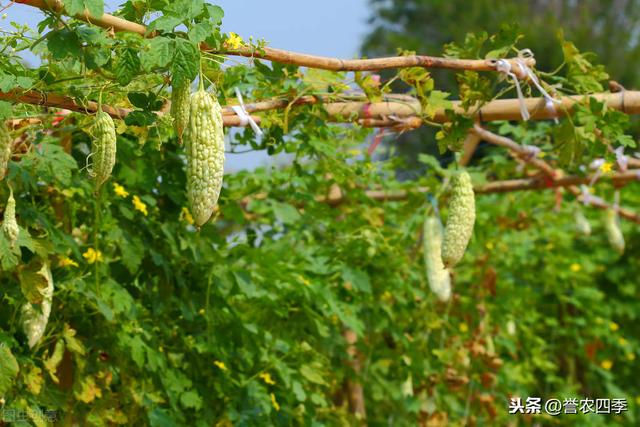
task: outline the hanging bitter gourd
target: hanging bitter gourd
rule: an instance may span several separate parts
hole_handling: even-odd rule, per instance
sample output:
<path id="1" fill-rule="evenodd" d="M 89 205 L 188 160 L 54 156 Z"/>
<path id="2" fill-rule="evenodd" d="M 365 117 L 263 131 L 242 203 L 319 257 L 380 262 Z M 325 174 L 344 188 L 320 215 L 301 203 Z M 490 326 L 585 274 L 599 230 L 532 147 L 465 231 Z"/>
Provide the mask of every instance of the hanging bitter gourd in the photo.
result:
<path id="1" fill-rule="evenodd" d="M 574 220 L 577 232 L 588 237 L 591 233 L 591 226 L 589 222 L 583 213 L 581 209 L 576 209 L 574 215 Z"/>
<path id="2" fill-rule="evenodd" d="M 423 253 L 426 270 L 427 279 L 431 290 L 436 294 L 441 301 L 446 301 L 450 298 L 451 292 L 450 272 L 444 266 L 441 256 L 441 247 L 443 236 L 442 226 L 438 218 L 434 216 L 430 216 L 425 219 L 423 227 Z"/>
<path id="3" fill-rule="evenodd" d="M 475 198 L 470 176 L 466 171 L 462 171 L 454 176 L 452 180 L 452 193 L 449 205 L 449 212 L 444 234 L 442 249 L 442 258 L 445 266 L 449 268 L 453 267 L 460 261 L 463 256 L 472 234 L 476 216 L 475 207 Z"/>
<path id="4" fill-rule="evenodd" d="M 93 130 L 92 152 L 90 154 L 92 166 L 89 174 L 95 179 L 96 190 L 110 177 L 116 160 L 116 135 L 114 123 L 110 115 L 101 110 L 96 115 Z"/>
<path id="5" fill-rule="evenodd" d="M 13 140 L 5 123 L 0 120 L 0 180 L 2 180 L 5 176 L 8 168 L 8 164 L 12 153 Z"/>
<path id="6" fill-rule="evenodd" d="M 209 220 L 217 204 L 223 180 L 224 164 L 224 138 L 222 112 L 216 97 L 201 89 L 190 96 L 190 104 L 189 124 L 185 130 L 184 137 L 187 159 L 187 193 L 191 213 L 197 226 L 202 226 Z"/>
<path id="7" fill-rule="evenodd" d="M 48 263 L 44 262 L 41 269 L 37 272 L 45 279 L 46 285 L 40 292 L 42 296 L 42 301 L 39 309 L 30 302 L 25 303 L 22 308 L 22 324 L 23 330 L 28 340 L 28 344 L 30 348 L 34 347 L 41 339 L 46 329 L 51 311 L 53 293 L 54 289 L 54 284 L 50 268 Z"/>
<path id="8" fill-rule="evenodd" d="M 605 228 L 607 234 L 608 240 L 612 247 L 620 254 L 624 253 L 625 247 L 625 240 L 620 228 L 619 219 L 618 215 L 616 211 L 612 209 L 607 209 L 605 212 L 604 222 Z"/>
<path id="9" fill-rule="evenodd" d="M 19 228 L 17 223 L 15 210 L 16 208 L 16 203 L 14 198 L 12 189 L 10 187 L 10 193 L 5 209 L 4 213 L 4 217 L 2 225 L 2 229 L 6 237 L 9 241 L 11 247 L 15 247 L 14 246 L 19 236 Z"/>
<path id="10" fill-rule="evenodd" d="M 179 143 L 182 143 L 183 134 L 189 123 L 190 105 L 190 99 L 191 87 L 190 82 L 182 82 L 172 87 L 171 102 L 171 107 L 170 112 L 173 119 L 173 126 L 178 138 Z"/>

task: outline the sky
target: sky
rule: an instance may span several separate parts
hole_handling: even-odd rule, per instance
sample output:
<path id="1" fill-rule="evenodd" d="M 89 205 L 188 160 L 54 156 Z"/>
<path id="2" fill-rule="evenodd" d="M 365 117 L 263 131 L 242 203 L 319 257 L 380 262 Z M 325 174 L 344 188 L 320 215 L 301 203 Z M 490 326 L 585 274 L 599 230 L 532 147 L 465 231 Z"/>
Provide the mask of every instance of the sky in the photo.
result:
<path id="1" fill-rule="evenodd" d="M 221 30 L 225 32 L 233 31 L 244 38 L 265 39 L 271 47 L 312 54 L 346 58 L 352 58 L 357 55 L 361 41 L 366 33 L 368 13 L 367 0 L 324 0 L 320 1 L 282 0 L 230 0 L 220 1 L 208 0 L 220 6 L 226 11 Z M 13 4 L 5 11 L 7 19 L 0 20 L 0 29 L 10 29 L 9 21 L 13 21 L 35 27 L 44 15 L 35 8 L 19 4 Z M 270 161 L 265 152 L 228 156 L 225 168 L 229 171 L 254 168 Z M 111 12 L 116 9 L 120 1 L 105 0 L 105 12 Z M 0 4 L 6 5 L 7 0 L 2 0 Z"/>

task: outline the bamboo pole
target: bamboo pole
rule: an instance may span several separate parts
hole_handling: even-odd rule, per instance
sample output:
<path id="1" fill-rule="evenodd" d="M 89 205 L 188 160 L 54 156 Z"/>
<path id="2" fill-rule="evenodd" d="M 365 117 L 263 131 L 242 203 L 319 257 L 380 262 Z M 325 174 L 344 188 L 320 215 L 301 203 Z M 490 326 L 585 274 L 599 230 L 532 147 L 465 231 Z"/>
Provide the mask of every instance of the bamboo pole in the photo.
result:
<path id="1" fill-rule="evenodd" d="M 64 109 L 87 114 L 93 114 L 97 112 L 98 106 L 96 102 L 91 101 L 81 104 L 71 97 L 56 94 L 37 91 L 32 90 L 23 92 L 18 91 L 0 92 L 0 100 L 5 100 L 9 101 Z M 126 108 L 114 107 L 102 104 L 102 109 L 115 119 L 123 119 L 133 110 Z M 227 127 L 232 127 L 246 126 L 246 124 L 242 124 L 240 118 L 235 115 L 227 115 L 223 117 L 223 124 Z M 260 123 L 260 117 L 252 116 L 256 123 Z M 157 112 L 160 117 L 165 113 Z"/>
<path id="2" fill-rule="evenodd" d="M 609 108 L 629 114 L 640 114 L 640 91 L 626 91 L 617 93 L 597 93 L 589 95 L 565 96 L 559 98 L 560 103 L 552 110 L 547 109 L 544 98 L 525 98 L 523 101 L 531 116 L 531 120 L 543 120 L 566 116 L 572 114 L 575 104 L 587 101 L 591 96 L 600 102 L 604 102 Z M 416 99 L 407 102 L 391 101 L 373 103 L 361 102 L 335 102 L 325 104 L 325 109 L 331 118 L 353 118 L 366 119 L 395 117 L 404 118 L 421 116 L 420 102 Z M 477 110 L 468 111 L 463 109 L 459 101 L 453 101 L 452 109 L 454 113 L 472 117 L 481 122 L 486 122 L 506 120 L 522 120 L 519 99 L 498 99 L 488 103 Z M 449 121 L 444 109 L 439 109 L 431 121 L 441 123 Z"/>
<path id="3" fill-rule="evenodd" d="M 465 59 L 457 59 L 419 55 L 388 57 L 369 59 L 342 59 L 305 54 L 267 47 L 259 48 L 247 47 L 231 50 L 214 50 L 203 44 L 200 49 L 214 53 L 264 59 L 280 63 L 334 71 L 375 71 L 379 70 L 412 67 L 441 68 L 457 70 L 496 71 L 496 59 L 479 60 Z M 147 27 L 109 14 L 104 14 L 100 17 L 92 17 L 86 9 L 83 13 L 77 14 L 73 17 L 100 27 L 116 31 L 133 32 L 146 37 L 153 37 L 157 34 L 148 31 Z M 50 10 L 61 14 L 65 12 L 63 3 L 59 0 L 15 0 L 15 2 L 45 10 Z M 515 58 L 507 59 L 511 64 L 512 72 L 516 73 L 519 78 L 526 78 L 526 74 L 518 66 Z M 535 58 L 522 58 L 529 67 L 535 67 Z"/>
<path id="4" fill-rule="evenodd" d="M 515 152 L 524 160 L 530 163 L 543 172 L 549 179 L 553 183 L 561 179 L 562 171 L 555 169 L 542 160 L 531 157 L 529 152 L 523 146 L 508 138 L 493 133 L 485 129 L 478 125 L 474 125 L 473 131 L 479 135 L 483 140 L 509 149 Z M 594 199 L 584 200 L 582 192 L 576 185 L 570 184 L 566 188 L 579 200 L 599 209 L 605 210 L 610 209 L 616 210 L 620 216 L 632 221 L 640 224 L 640 215 L 626 208 L 614 206 L 598 199 Z"/>
<path id="5" fill-rule="evenodd" d="M 339 123 L 354 121 L 366 127 L 387 127 L 403 130 L 413 129 L 423 125 L 423 120 L 419 117 L 420 111 L 419 101 L 405 96 L 406 101 L 395 100 L 373 103 L 354 101 L 324 103 L 330 121 Z M 67 109 L 78 112 L 93 114 L 97 109 L 97 103 L 90 101 L 83 105 L 76 102 L 72 97 L 33 90 L 22 92 L 15 90 L 6 93 L 0 92 L 0 99 L 22 103 Z M 521 120 L 519 103 L 519 99 L 504 99 L 490 102 L 471 115 L 479 121 L 512 120 Z M 630 114 L 640 114 L 640 91 L 627 91 L 618 93 L 600 93 L 589 95 L 604 103 L 609 107 Z M 292 101 L 280 99 L 261 101 L 244 105 L 249 113 L 285 108 L 290 105 L 296 106 L 320 103 L 320 98 L 313 96 L 306 96 Z M 588 99 L 584 96 L 570 96 L 560 98 L 561 104 L 567 108 L 562 111 L 557 111 L 558 117 L 562 114 L 572 114 L 575 103 Z M 230 106 L 222 108 L 225 126 L 237 126 L 241 123 Z M 102 109 L 115 118 L 123 118 L 132 110 L 104 105 Z M 532 119 L 539 120 L 553 118 L 548 110 L 543 114 L 531 107 Z M 437 110 L 432 121 L 442 123 L 449 120 L 444 110 Z M 537 105 L 544 102 L 543 98 L 528 98 L 523 101 L 529 106 Z M 453 111 L 459 114 L 468 114 L 460 106 L 459 101 L 453 101 Z M 252 116 L 257 123 L 261 119 L 257 116 Z M 167 106 L 163 109 L 168 110 Z"/>

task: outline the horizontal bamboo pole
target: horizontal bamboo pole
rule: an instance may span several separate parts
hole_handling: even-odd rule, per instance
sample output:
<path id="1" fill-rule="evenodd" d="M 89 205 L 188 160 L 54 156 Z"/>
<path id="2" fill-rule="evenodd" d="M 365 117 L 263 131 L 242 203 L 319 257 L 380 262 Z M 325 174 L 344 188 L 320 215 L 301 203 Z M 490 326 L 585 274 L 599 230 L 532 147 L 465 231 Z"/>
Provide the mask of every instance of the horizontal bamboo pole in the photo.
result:
<path id="1" fill-rule="evenodd" d="M 97 103 L 93 101 L 89 101 L 83 104 L 78 103 L 72 98 L 67 96 L 37 91 L 13 91 L 9 92 L 0 92 L 0 100 L 30 104 L 64 109 L 87 114 L 94 114 L 98 109 Z M 133 110 L 125 108 L 115 107 L 103 104 L 102 109 L 115 119 L 123 119 Z M 241 126 L 241 121 L 239 117 L 235 115 L 233 116 L 223 116 L 223 123 L 225 127 L 237 127 Z M 258 125 L 261 121 L 260 117 L 252 116 Z M 157 115 L 163 115 L 164 113 L 158 111 Z"/>
<path id="2" fill-rule="evenodd" d="M 531 120 L 542 120 L 565 116 L 572 113 L 576 103 L 583 102 L 592 97 L 606 104 L 608 108 L 621 111 L 627 114 L 640 114 L 640 91 L 627 91 L 616 93 L 597 93 L 589 95 L 567 96 L 559 98 L 560 103 L 552 110 L 545 108 L 545 98 L 525 98 L 524 103 L 531 116 Z M 406 102 L 392 101 L 371 103 L 354 101 L 348 102 L 334 102 L 325 104 L 325 108 L 331 118 L 348 118 L 369 119 L 396 117 L 400 118 L 417 117 L 421 115 L 420 101 L 416 100 Z M 453 112 L 475 118 L 481 122 L 487 122 L 503 120 L 522 120 L 520 106 L 520 99 L 500 99 L 489 102 L 476 111 L 467 111 L 463 109 L 459 101 L 453 101 Z M 442 123 L 449 121 L 443 109 L 436 111 L 431 121 Z"/>
<path id="3" fill-rule="evenodd" d="M 479 60 L 446 58 L 421 55 L 400 56 L 369 59 L 342 59 L 305 54 L 267 47 L 257 49 L 252 47 L 242 47 L 238 49 L 217 51 L 203 44 L 200 49 L 216 53 L 263 59 L 280 63 L 334 71 L 375 71 L 379 70 L 412 67 L 441 68 L 457 70 L 496 71 L 496 60 L 492 59 Z M 133 32 L 146 37 L 154 37 L 156 33 L 148 32 L 147 27 L 106 13 L 101 17 L 93 17 L 86 11 L 73 17 L 100 27 L 119 31 Z M 57 13 L 64 13 L 64 4 L 59 0 L 15 0 L 15 2 L 45 10 L 51 10 Z M 519 78 L 526 78 L 526 74 L 517 66 L 516 59 L 506 59 L 511 63 L 512 72 L 516 73 Z M 530 67 L 535 67 L 535 58 L 524 58 L 525 63 Z"/>
<path id="4" fill-rule="evenodd" d="M 553 183 L 561 179 L 562 171 L 553 168 L 543 160 L 532 157 L 525 147 L 508 138 L 490 132 L 478 125 L 475 125 L 472 131 L 478 135 L 484 140 L 490 143 L 507 148 L 515 152 L 524 160 L 530 163 L 543 172 L 548 178 Z M 570 184 L 566 188 L 579 200 L 585 202 L 591 206 L 596 208 L 605 210 L 610 209 L 617 211 L 620 216 L 636 223 L 640 223 L 640 215 L 626 208 L 614 206 L 596 198 L 592 198 L 585 201 L 581 191 L 576 185 Z"/>
<path id="5" fill-rule="evenodd" d="M 329 116 L 329 120 L 335 122 L 356 122 L 367 127 L 388 127 L 403 130 L 413 129 L 423 125 L 422 119 L 416 115 L 420 113 L 420 106 L 417 100 L 409 101 L 410 97 L 403 97 L 406 101 L 392 100 L 376 103 L 370 103 L 354 101 L 338 102 L 331 102 L 324 104 Z M 97 109 L 97 103 L 90 101 L 83 105 L 77 103 L 73 98 L 62 95 L 37 91 L 27 91 L 23 92 L 15 90 L 7 93 L 0 92 L 0 99 L 16 102 L 67 109 L 83 113 L 94 113 Z M 520 120 L 519 99 L 505 99 L 489 102 L 475 114 L 476 119 L 484 121 L 505 120 Z M 640 114 L 640 91 L 626 91 L 623 99 L 621 93 L 599 93 L 591 95 L 598 100 L 606 103 L 609 108 L 620 110 L 628 114 Z M 305 96 L 292 101 L 284 99 L 269 100 L 246 104 L 246 108 L 249 113 L 266 111 L 276 109 L 283 109 L 290 105 L 295 106 L 320 103 L 321 99 L 314 96 Z M 230 106 L 223 107 L 224 126 L 240 126 L 240 121 Z M 563 114 L 572 113 L 574 104 L 587 98 L 585 96 L 571 96 L 560 98 L 562 105 L 567 107 Z M 103 110 L 115 118 L 123 118 L 132 110 L 103 105 Z M 438 110 L 433 121 L 442 122 L 449 120 L 443 110 Z M 545 101 L 541 98 L 528 98 L 524 100 L 527 105 L 535 105 Z M 544 119 L 553 117 L 546 115 L 538 114 L 531 108 L 532 119 Z M 458 101 L 454 101 L 454 112 L 465 114 Z M 636 159 L 630 159 L 632 167 L 636 165 Z M 257 123 L 261 120 L 258 116 L 252 116 Z M 168 111 L 168 105 L 162 109 Z"/>
<path id="6" fill-rule="evenodd" d="M 536 178 L 518 179 L 492 182 L 475 186 L 474 191 L 479 194 L 508 192 L 528 190 L 539 190 L 573 186 L 577 185 L 590 183 L 594 176 L 564 176 L 553 180 Z M 628 170 L 628 171 L 607 175 L 600 176 L 600 180 L 612 182 L 615 185 L 621 185 L 633 181 L 640 181 L 640 170 Z"/>

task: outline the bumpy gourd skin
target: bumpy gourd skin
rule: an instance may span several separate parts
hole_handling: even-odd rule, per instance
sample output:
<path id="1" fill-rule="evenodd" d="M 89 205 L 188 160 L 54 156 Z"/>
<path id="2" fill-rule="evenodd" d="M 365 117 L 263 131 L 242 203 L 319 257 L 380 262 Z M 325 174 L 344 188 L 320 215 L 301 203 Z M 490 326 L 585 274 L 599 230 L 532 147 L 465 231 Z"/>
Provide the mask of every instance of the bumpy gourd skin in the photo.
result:
<path id="1" fill-rule="evenodd" d="M 191 93 L 190 83 L 186 82 L 172 87 L 171 108 L 170 112 L 173 119 L 173 126 L 178 138 L 179 143 L 182 143 L 183 134 L 189 123 L 190 103 L 190 91 Z"/>
<path id="2" fill-rule="evenodd" d="M 469 174 L 465 171 L 463 171 L 453 177 L 452 186 L 452 194 L 449 206 L 449 214 L 445 229 L 442 250 L 442 258 L 445 266 L 449 268 L 453 267 L 461 260 L 463 256 L 472 234 L 476 216 L 475 207 L 475 199 L 471 180 Z"/>
<path id="3" fill-rule="evenodd" d="M 96 115 L 95 122 L 93 129 L 93 137 L 91 160 L 92 164 L 91 175 L 95 180 L 97 190 L 111 175 L 116 159 L 116 135 L 114 122 L 108 114 L 100 110 Z"/>
<path id="4" fill-rule="evenodd" d="M 441 257 L 442 231 L 442 227 L 439 220 L 435 217 L 431 216 L 426 219 L 423 226 L 423 252 L 426 269 L 426 273 L 430 289 L 436 294 L 441 301 L 446 301 L 450 298 L 451 290 L 450 276 L 449 271 L 445 268 Z"/>
<path id="5" fill-rule="evenodd" d="M 581 210 L 577 209 L 574 214 L 574 220 L 578 233 L 588 236 L 591 234 L 591 226 L 587 219 L 584 215 Z"/>
<path id="6" fill-rule="evenodd" d="M 223 180 L 224 164 L 224 139 L 222 115 L 221 108 L 216 98 L 203 90 L 191 94 L 189 124 L 184 134 L 184 138 L 187 157 L 187 187 L 188 199 L 191 213 L 197 226 L 202 226 L 210 219 L 218 200 Z"/>
<path id="7" fill-rule="evenodd" d="M 40 272 L 46 279 L 47 285 L 42 291 L 43 299 L 39 309 L 29 302 L 25 303 L 22 308 L 22 324 L 23 330 L 28 339 L 28 344 L 30 348 L 34 347 L 40 340 L 43 336 L 46 329 L 51 311 L 52 301 L 54 286 L 53 280 L 50 268 L 45 262 Z"/>
<path id="8" fill-rule="evenodd" d="M 12 152 L 12 145 L 13 141 L 7 128 L 4 122 L 0 120 L 0 181 L 5 177 L 8 167 L 8 163 L 10 159 Z"/>
<path id="9" fill-rule="evenodd" d="M 605 227 L 606 231 L 609 242 L 616 251 L 620 254 L 624 253 L 625 248 L 625 244 L 624 237 L 621 231 L 620 227 L 617 213 L 612 209 L 608 209 L 605 213 L 605 219 L 604 217 Z"/>
<path id="10" fill-rule="evenodd" d="M 12 248 L 15 244 L 19 235 L 19 228 L 16 220 L 16 216 L 15 212 L 16 204 L 13 194 L 12 190 L 10 188 L 10 193 L 5 209 L 4 213 L 4 217 L 2 225 L 2 229 L 10 243 Z"/>

